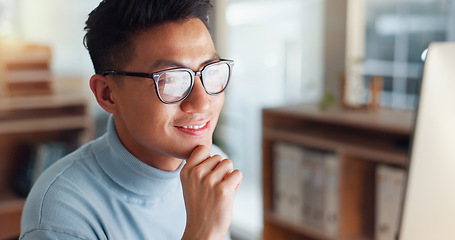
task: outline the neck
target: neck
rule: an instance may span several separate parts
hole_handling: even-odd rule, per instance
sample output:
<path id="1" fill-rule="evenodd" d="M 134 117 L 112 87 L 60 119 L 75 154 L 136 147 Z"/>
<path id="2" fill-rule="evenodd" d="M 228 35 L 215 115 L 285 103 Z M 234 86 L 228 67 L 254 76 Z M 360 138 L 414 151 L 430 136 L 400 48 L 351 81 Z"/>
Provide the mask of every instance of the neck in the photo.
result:
<path id="1" fill-rule="evenodd" d="M 137 158 L 141 161 L 148 165 L 161 170 L 171 172 L 176 171 L 182 163 L 183 160 L 181 159 L 170 157 L 158 157 L 150 158 L 150 161 L 146 158 L 142 158 L 139 156 L 134 156 Z"/>
<path id="2" fill-rule="evenodd" d="M 119 139 L 121 143 L 133 156 L 141 161 L 146 164 L 157 169 L 170 172 L 174 171 L 178 169 L 182 163 L 182 159 L 174 156 L 169 153 L 164 152 L 159 149 L 154 149 L 143 145 L 129 133 L 123 122 L 114 116 L 115 129 L 117 133 Z"/>

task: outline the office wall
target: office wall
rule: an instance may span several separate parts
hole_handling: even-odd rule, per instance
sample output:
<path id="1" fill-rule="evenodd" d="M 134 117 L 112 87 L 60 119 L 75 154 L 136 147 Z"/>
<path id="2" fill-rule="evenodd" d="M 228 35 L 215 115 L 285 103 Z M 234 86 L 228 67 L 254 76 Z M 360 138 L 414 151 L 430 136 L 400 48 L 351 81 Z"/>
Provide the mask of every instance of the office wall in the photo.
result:
<path id="1" fill-rule="evenodd" d="M 52 47 L 53 55 L 52 63 L 51 67 L 54 74 L 58 77 L 80 77 L 88 80 L 93 73 L 92 67 L 88 53 L 83 46 L 84 24 L 89 12 L 98 5 L 99 0 L 37 0 L 23 0 L 19 1 L 15 1 L 16 7 L 16 14 L 17 36 L 31 42 L 49 45 Z"/>

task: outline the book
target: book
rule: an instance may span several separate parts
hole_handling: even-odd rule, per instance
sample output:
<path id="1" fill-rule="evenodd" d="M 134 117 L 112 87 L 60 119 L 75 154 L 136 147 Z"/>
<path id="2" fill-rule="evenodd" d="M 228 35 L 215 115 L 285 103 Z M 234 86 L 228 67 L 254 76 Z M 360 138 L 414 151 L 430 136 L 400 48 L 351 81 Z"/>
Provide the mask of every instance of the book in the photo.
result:
<path id="1" fill-rule="evenodd" d="M 287 204 L 286 199 L 288 198 L 286 189 L 287 187 L 286 179 L 287 169 L 287 156 L 284 145 L 280 143 L 274 144 L 274 165 L 273 170 L 274 168 L 273 190 L 274 190 L 273 194 L 274 212 L 279 216 L 285 217 L 287 214 Z"/>
<path id="2" fill-rule="evenodd" d="M 377 183 L 376 190 L 376 216 L 375 239 L 380 240 L 386 240 L 395 239 L 399 226 L 400 208 L 404 192 L 405 170 L 385 165 L 378 165 L 376 172 L 376 179 Z"/>
<path id="3" fill-rule="evenodd" d="M 328 235 L 332 237 L 338 236 L 339 222 L 339 171 L 339 160 L 336 154 L 328 152 L 323 155 L 324 160 L 325 182 L 324 190 L 323 225 L 324 232 Z"/>
<path id="4" fill-rule="evenodd" d="M 311 226 L 319 230 L 323 230 L 324 201 L 325 201 L 324 191 L 326 186 L 325 167 L 325 162 L 323 158 L 323 153 L 319 151 L 313 150 L 309 154 L 309 159 L 312 163 L 312 167 L 311 169 L 312 173 L 311 186 L 311 192 L 306 194 L 311 195 L 309 205 L 310 203 L 312 209 L 309 221 L 308 221 Z"/>
<path id="5" fill-rule="evenodd" d="M 308 200 L 308 195 L 304 194 L 308 194 L 305 190 L 305 184 L 306 184 L 310 181 L 311 177 L 311 168 L 310 163 L 307 159 L 306 154 L 308 153 L 306 148 L 302 148 L 302 153 L 303 151 L 302 157 L 299 162 L 298 173 L 299 175 L 297 181 L 298 179 L 298 187 L 297 185 L 298 190 L 297 191 L 299 195 L 299 201 L 300 199 L 298 210 L 298 217 L 297 219 L 299 223 L 305 223 L 305 219 L 307 213 L 308 215 L 309 213 L 305 211 L 306 204 L 306 202 L 304 202 Z"/>
<path id="6" fill-rule="evenodd" d="M 334 237 L 338 236 L 339 193 L 339 159 L 335 153 L 316 149 L 307 148 L 282 142 L 279 142 L 274 145 L 274 180 L 273 184 L 274 194 L 273 202 L 275 214 L 281 218 L 294 223 L 301 224 L 311 227 L 325 233 L 329 236 Z"/>
<path id="7" fill-rule="evenodd" d="M 316 149 L 305 149 L 305 159 L 308 173 L 305 176 L 302 186 L 304 198 L 304 207 L 303 222 L 307 225 L 313 228 L 321 231 L 331 237 L 336 237 L 338 233 L 339 224 L 338 220 L 339 216 L 339 159 L 335 153 Z"/>
<path id="8" fill-rule="evenodd" d="M 274 168 L 275 172 L 274 189 L 274 197 L 275 213 L 279 216 L 293 222 L 301 222 L 301 214 L 303 207 L 303 198 L 301 189 L 302 177 L 301 173 L 303 165 L 302 164 L 304 152 L 302 148 L 298 146 L 285 143 L 278 143 L 274 145 L 275 160 L 275 164 Z"/>
<path id="9" fill-rule="evenodd" d="M 315 173 L 314 168 L 316 167 L 314 166 L 316 162 L 312 156 L 313 155 L 311 151 L 307 149 L 305 156 L 305 165 L 307 169 L 307 171 L 305 175 L 304 175 L 302 187 L 303 191 L 303 205 L 304 203 L 303 210 L 303 222 L 307 225 L 312 225 L 312 220 L 314 212 L 314 205 L 313 180 Z"/>

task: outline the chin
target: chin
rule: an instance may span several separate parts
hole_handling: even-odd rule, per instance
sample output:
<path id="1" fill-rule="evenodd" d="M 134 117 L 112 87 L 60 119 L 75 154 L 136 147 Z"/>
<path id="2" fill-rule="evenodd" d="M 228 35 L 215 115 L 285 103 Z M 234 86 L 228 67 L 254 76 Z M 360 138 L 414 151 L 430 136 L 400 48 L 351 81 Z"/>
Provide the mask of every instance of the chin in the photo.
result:
<path id="1" fill-rule="evenodd" d="M 185 160 L 187 160 L 190 156 L 195 148 L 201 145 L 207 146 L 210 150 L 212 146 L 212 142 L 210 141 L 206 142 L 203 142 L 195 143 L 189 146 L 185 147 L 183 148 L 185 148 L 183 152 L 180 152 L 176 153 L 176 157 Z"/>

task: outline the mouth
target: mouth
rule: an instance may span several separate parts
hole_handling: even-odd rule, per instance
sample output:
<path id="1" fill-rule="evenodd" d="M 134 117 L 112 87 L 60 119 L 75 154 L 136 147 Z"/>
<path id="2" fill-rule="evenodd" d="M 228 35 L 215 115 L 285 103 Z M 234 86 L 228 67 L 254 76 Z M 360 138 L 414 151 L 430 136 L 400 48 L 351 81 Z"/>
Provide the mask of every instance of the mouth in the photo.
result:
<path id="1" fill-rule="evenodd" d="M 198 123 L 192 123 L 187 125 L 175 126 L 177 129 L 186 134 L 194 136 L 199 136 L 204 135 L 209 132 L 210 128 L 210 121 L 206 121 L 208 122 Z"/>
<path id="2" fill-rule="evenodd" d="M 181 128 L 188 129 L 194 129 L 196 130 L 204 128 L 207 124 L 209 122 L 206 122 L 200 125 L 193 125 L 185 126 L 181 126 Z"/>

